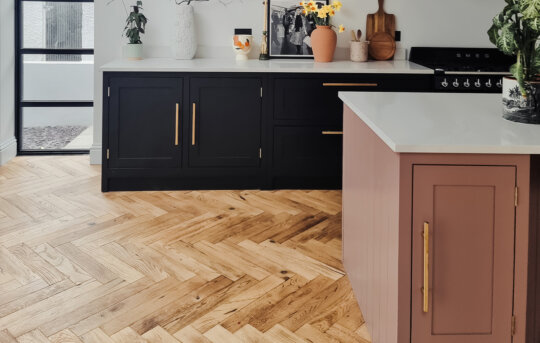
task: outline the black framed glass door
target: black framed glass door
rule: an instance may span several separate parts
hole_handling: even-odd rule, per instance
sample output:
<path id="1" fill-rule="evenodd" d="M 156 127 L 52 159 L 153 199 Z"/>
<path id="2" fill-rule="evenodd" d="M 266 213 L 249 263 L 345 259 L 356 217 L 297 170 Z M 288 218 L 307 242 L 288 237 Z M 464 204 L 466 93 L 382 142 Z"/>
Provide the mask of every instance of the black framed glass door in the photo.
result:
<path id="1" fill-rule="evenodd" d="M 94 0 L 16 0 L 16 86 L 16 133 L 18 144 L 18 154 L 39 154 L 88 153 L 92 143 L 94 52 Z"/>

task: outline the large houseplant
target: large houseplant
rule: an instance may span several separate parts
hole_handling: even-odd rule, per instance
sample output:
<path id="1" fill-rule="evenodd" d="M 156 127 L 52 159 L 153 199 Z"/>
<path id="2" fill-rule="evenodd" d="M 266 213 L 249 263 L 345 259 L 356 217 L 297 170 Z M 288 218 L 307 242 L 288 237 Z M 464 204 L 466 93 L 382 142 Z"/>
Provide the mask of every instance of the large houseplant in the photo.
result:
<path id="1" fill-rule="evenodd" d="M 148 20 L 142 12 L 142 1 L 138 0 L 134 6 L 131 6 L 132 9 L 128 16 L 126 20 L 126 25 L 124 29 L 124 36 L 128 38 L 129 42 L 126 48 L 126 57 L 130 59 L 137 60 L 142 59 L 142 47 L 143 47 L 140 35 L 145 33 L 146 24 Z"/>
<path id="2" fill-rule="evenodd" d="M 299 4 L 303 7 L 303 15 L 313 16 L 312 17 L 317 27 L 311 34 L 311 43 L 315 61 L 318 62 L 332 62 L 337 43 L 337 34 L 332 30 L 331 19 L 341 8 L 343 4 L 337 0 L 331 4 L 327 5 L 314 1 L 303 1 Z M 342 32 L 346 29 L 340 24 L 338 31 Z"/>
<path id="3" fill-rule="evenodd" d="M 504 78 L 503 85 L 503 114 L 504 118 L 514 121 L 529 123 L 540 123 L 540 85 L 538 77 L 540 70 L 540 49 L 538 45 L 540 34 L 540 0 L 505 0 L 506 4 L 502 12 L 493 19 L 493 24 L 488 33 L 490 39 L 504 54 L 516 57 L 516 63 L 509 68 L 514 78 Z"/>

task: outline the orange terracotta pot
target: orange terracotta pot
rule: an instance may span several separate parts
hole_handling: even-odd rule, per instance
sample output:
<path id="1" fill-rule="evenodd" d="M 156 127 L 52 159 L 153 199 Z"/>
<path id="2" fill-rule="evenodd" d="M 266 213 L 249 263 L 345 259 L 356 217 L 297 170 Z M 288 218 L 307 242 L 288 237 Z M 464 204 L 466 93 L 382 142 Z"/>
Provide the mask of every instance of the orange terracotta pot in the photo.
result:
<path id="1" fill-rule="evenodd" d="M 332 62 L 336 48 L 337 42 L 337 35 L 335 31 L 329 26 L 317 26 L 317 28 L 312 32 L 311 36 L 311 40 L 312 46 L 315 62 Z"/>

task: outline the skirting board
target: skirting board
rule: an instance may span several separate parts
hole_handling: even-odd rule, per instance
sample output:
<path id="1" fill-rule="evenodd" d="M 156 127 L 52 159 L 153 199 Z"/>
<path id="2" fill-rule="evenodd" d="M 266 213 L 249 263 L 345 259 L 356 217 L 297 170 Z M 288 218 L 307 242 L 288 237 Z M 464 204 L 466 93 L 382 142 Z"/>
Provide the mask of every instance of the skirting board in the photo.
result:
<path id="1" fill-rule="evenodd" d="M 12 137 L 7 140 L 3 142 L 0 142 L 0 165 L 3 165 L 16 156 L 17 152 L 17 142 L 15 137 Z"/>
<path id="2" fill-rule="evenodd" d="M 102 164 L 102 146 L 100 145 L 92 145 L 92 147 L 90 149 L 90 164 L 93 165 L 98 165 Z"/>

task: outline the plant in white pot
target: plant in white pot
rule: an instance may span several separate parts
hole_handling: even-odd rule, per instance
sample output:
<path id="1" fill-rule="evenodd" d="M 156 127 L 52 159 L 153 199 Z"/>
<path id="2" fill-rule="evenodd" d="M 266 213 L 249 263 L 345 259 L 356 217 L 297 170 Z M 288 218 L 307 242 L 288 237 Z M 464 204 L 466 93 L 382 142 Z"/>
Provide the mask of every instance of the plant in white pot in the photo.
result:
<path id="1" fill-rule="evenodd" d="M 506 4 L 502 12 L 493 19 L 493 24 L 488 33 L 490 39 L 504 54 L 516 57 L 516 63 L 509 68 L 514 77 L 504 77 L 503 82 L 503 118 L 518 122 L 540 124 L 540 80 L 538 76 L 540 72 L 540 49 L 538 45 L 540 36 L 540 0 L 505 0 Z"/>
<path id="2" fill-rule="evenodd" d="M 201 1 L 209 1 L 207 0 L 175 0 L 177 7 L 174 23 L 175 28 L 174 31 L 173 54 L 176 59 L 185 60 L 193 59 L 197 50 L 197 41 L 195 29 L 194 9 L 191 3 Z"/>
<path id="3" fill-rule="evenodd" d="M 126 25 L 124 29 L 124 36 L 128 38 L 129 42 L 126 47 L 125 54 L 128 59 L 135 60 L 142 60 L 143 46 L 140 35 L 145 33 L 145 28 L 148 20 L 142 12 L 142 1 L 138 0 L 134 6 L 131 6 L 132 9 L 128 16 L 126 20 Z"/>

